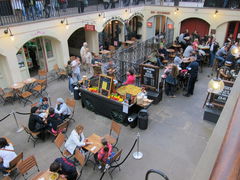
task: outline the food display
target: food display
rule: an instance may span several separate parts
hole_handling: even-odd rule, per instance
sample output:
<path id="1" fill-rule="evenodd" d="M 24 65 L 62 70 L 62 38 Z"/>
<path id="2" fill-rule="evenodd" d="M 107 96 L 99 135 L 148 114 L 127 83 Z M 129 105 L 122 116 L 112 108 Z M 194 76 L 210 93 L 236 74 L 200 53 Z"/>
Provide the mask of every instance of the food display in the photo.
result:
<path id="1" fill-rule="evenodd" d="M 116 101 L 123 102 L 124 99 L 116 93 L 113 93 L 109 96 L 107 97 Z"/>
<path id="2" fill-rule="evenodd" d="M 49 173 L 49 178 L 47 179 L 52 180 L 57 180 L 59 176 L 59 174 L 57 173 L 51 173 L 50 175 Z"/>
<path id="3" fill-rule="evenodd" d="M 92 87 L 87 89 L 91 92 L 97 93 L 98 91 L 98 87 Z"/>
<path id="4" fill-rule="evenodd" d="M 117 93 L 122 96 L 126 96 L 126 94 L 131 94 L 133 96 L 137 96 L 137 94 L 141 92 L 141 88 L 134 85 L 125 85 L 127 86 L 123 86 L 117 89 Z"/>

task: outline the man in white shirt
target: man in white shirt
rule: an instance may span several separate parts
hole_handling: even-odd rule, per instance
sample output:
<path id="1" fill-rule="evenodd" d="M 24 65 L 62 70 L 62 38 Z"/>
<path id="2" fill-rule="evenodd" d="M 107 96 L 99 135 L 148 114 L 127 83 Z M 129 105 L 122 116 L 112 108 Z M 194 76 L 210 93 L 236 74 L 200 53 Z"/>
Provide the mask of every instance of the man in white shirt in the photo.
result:
<path id="1" fill-rule="evenodd" d="M 180 53 L 177 53 L 174 59 L 174 64 L 178 66 L 179 68 L 181 66 L 182 60 L 180 56 Z"/>
<path id="2" fill-rule="evenodd" d="M 15 152 L 14 151 L 13 145 L 8 143 L 6 139 L 4 138 L 0 138 L 0 171 L 4 172 L 3 173 L 3 176 L 7 176 L 9 175 L 6 171 L 10 166 L 10 162 L 17 156 Z"/>
<path id="3" fill-rule="evenodd" d="M 59 114 L 62 118 L 63 120 L 67 118 L 71 115 L 71 111 L 70 109 L 66 104 L 62 98 L 58 98 L 57 101 L 55 109 L 55 113 Z"/>
<path id="4" fill-rule="evenodd" d="M 76 78 L 78 81 L 81 80 L 80 69 L 80 65 L 79 67 L 80 62 L 79 58 L 77 58 L 71 62 L 71 65 L 73 74 L 73 78 Z"/>

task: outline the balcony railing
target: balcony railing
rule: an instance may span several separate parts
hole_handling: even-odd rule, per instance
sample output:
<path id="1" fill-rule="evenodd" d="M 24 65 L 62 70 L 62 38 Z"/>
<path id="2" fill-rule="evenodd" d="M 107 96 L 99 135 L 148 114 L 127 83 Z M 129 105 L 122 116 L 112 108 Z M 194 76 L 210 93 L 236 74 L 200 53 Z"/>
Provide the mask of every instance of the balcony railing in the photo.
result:
<path id="1" fill-rule="evenodd" d="M 102 2 L 105 0 L 82 0 L 84 1 L 76 0 L 0 0 L 0 26 L 3 26 L 13 24 L 46 19 L 57 17 L 62 17 L 72 15 L 76 15 L 80 13 L 103 11 L 107 9 L 116 8 L 121 8 L 129 6 L 155 5 L 170 6 L 198 7 L 217 6 L 223 6 L 222 5 L 215 4 L 220 1 L 210 0 L 193 0 L 132 0 L 110 0 L 109 4 Z M 233 8 L 238 8 L 240 4 L 238 0 L 233 0 L 230 2 L 234 1 L 233 5 L 226 4 L 226 6 Z"/>

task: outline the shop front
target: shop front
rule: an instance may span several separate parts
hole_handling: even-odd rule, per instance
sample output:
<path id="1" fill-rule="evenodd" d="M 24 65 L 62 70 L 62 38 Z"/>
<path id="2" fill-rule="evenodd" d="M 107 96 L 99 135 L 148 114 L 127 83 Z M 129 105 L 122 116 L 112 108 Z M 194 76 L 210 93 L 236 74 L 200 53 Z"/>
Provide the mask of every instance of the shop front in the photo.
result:
<path id="1" fill-rule="evenodd" d="M 22 79 L 26 79 L 29 77 L 33 77 L 37 75 L 39 69 L 40 70 L 44 70 L 49 71 L 53 69 L 54 64 L 58 64 L 57 63 L 58 56 L 61 57 L 59 53 L 57 53 L 56 49 L 60 48 L 59 45 L 60 43 L 56 40 L 50 37 L 39 37 L 32 39 L 24 44 L 19 50 L 16 55 L 18 61 L 18 65 L 20 69 L 22 77 Z"/>
<path id="2" fill-rule="evenodd" d="M 228 22 L 228 24 L 227 28 L 226 35 L 225 39 L 229 38 L 227 37 L 232 37 L 230 38 L 234 41 L 239 41 L 240 39 L 240 21 L 230 21 L 232 22 Z"/>
<path id="3" fill-rule="evenodd" d="M 142 32 L 142 24 L 143 18 L 140 16 L 135 16 L 131 18 L 128 22 L 126 27 L 127 31 L 127 40 L 131 40 L 132 38 L 141 39 L 142 35 L 141 36 Z"/>

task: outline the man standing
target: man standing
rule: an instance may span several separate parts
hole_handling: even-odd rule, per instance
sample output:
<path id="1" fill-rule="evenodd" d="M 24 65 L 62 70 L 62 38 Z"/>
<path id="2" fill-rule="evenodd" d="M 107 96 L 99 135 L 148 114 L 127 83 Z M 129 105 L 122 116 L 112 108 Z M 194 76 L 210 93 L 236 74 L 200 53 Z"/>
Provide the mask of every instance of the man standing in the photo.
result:
<path id="1" fill-rule="evenodd" d="M 192 95 L 193 95 L 194 88 L 196 80 L 197 80 L 199 65 L 197 61 L 196 62 L 196 58 L 191 58 L 191 62 L 187 68 L 189 71 L 190 77 L 189 79 L 187 93 L 183 95 L 187 97 L 188 97 Z"/>
<path id="2" fill-rule="evenodd" d="M 77 58 L 71 62 L 72 71 L 73 75 L 74 76 L 72 77 L 77 79 L 77 81 L 81 80 L 80 72 L 80 68 L 79 63 L 80 65 L 80 60 L 77 56 Z"/>

